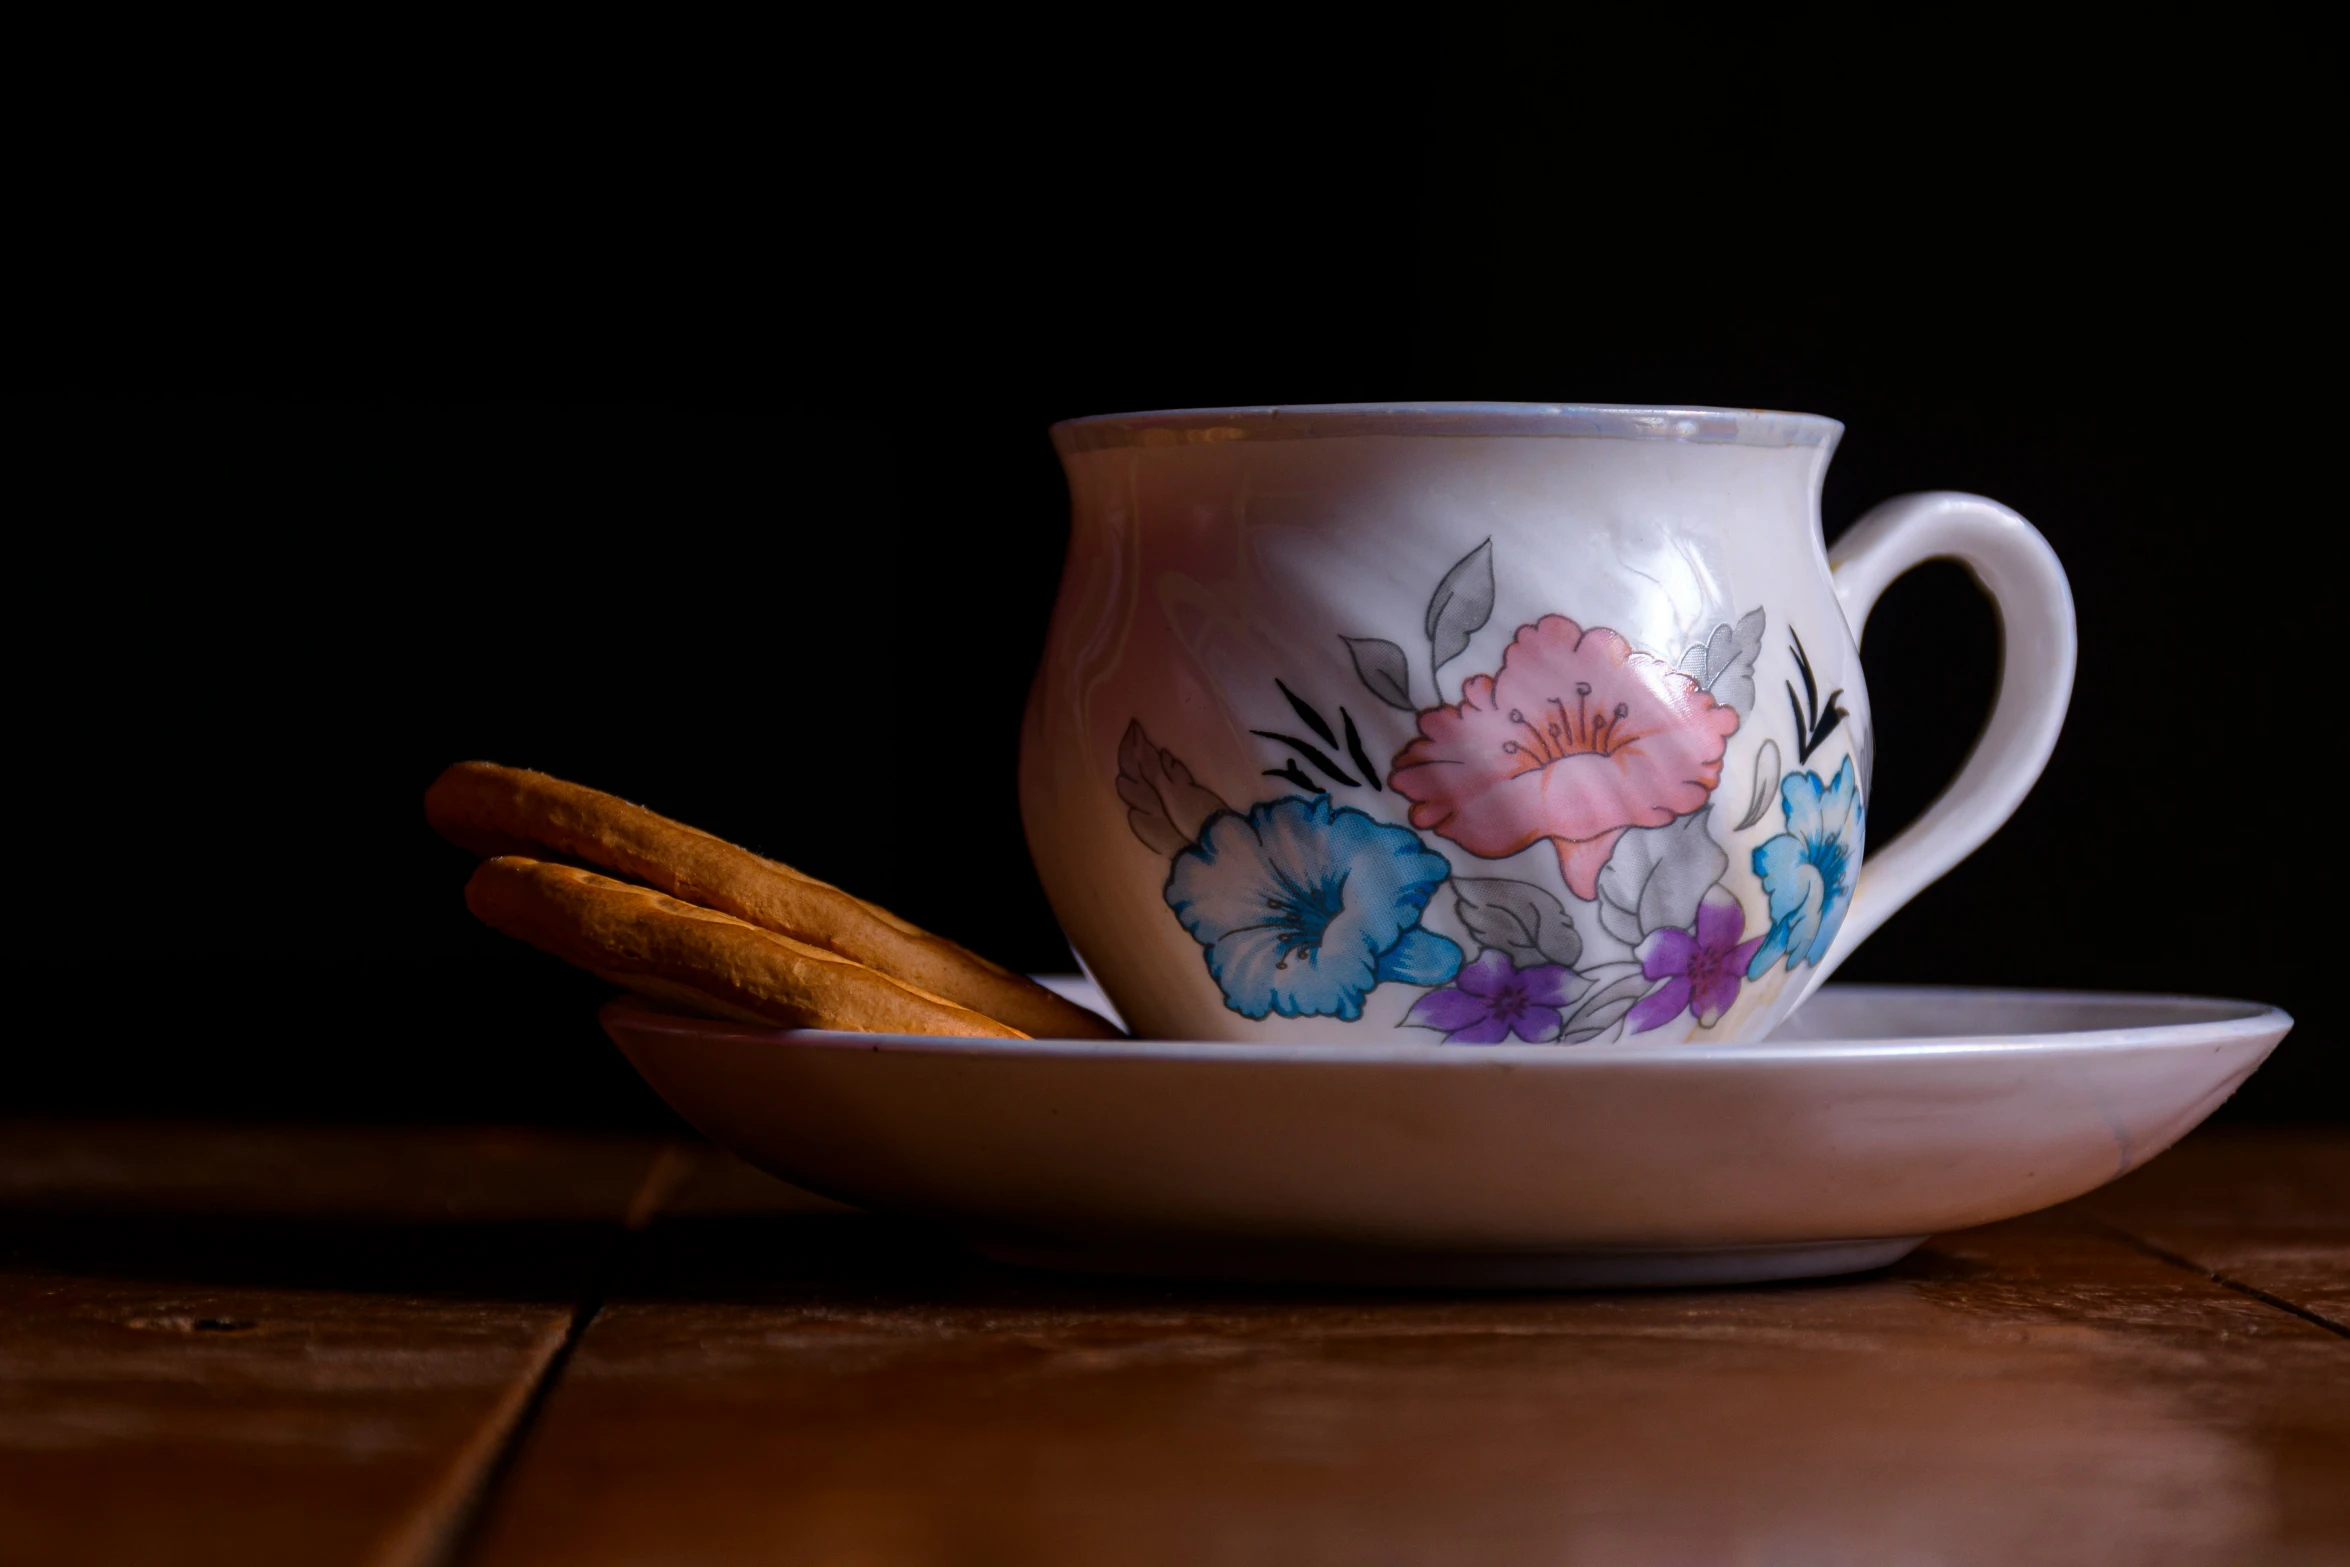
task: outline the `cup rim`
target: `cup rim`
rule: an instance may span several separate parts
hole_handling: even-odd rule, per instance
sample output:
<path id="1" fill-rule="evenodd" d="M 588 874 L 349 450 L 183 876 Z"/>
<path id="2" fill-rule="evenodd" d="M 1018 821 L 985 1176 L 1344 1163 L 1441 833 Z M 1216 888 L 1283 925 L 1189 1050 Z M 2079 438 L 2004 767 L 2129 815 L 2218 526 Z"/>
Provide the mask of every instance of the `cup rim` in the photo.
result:
<path id="1" fill-rule="evenodd" d="M 1832 449 L 1845 426 L 1826 416 L 1765 409 L 1670 405 L 1438 401 L 1214 407 L 1093 415 L 1056 422 L 1050 428 L 1055 445 L 1064 452 L 1125 448 L 1363 436 L 1608 438 L 1658 440 L 1777 448 L 1810 447 Z"/>

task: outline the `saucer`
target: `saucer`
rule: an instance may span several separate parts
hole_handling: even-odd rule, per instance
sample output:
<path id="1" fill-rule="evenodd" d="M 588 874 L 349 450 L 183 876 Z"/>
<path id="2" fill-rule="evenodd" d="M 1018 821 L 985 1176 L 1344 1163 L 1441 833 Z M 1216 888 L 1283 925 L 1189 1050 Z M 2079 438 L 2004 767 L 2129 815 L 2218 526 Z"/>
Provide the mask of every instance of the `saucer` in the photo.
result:
<path id="1" fill-rule="evenodd" d="M 780 1177 L 860 1208 L 951 1225 L 982 1256 L 1010 1263 L 1080 1271 L 1291 1283 L 1454 1288 L 1553 1288 L 1723 1284 L 1846 1273 L 1892 1263 L 1933 1233 L 2017 1216 L 2086 1193 L 2153 1157 L 2206 1117 L 2264 1060 L 2292 1023 L 2273 1006 L 2181 997 L 1831 984 L 1762 1044 L 1645 1046 L 1259 1045 L 1163 1041 L 1008 1041 L 783 1030 L 677 1016 L 625 999 L 603 1009 L 603 1025 L 651 1086 L 719 1144 Z M 1054 979 L 1055 988 L 1100 1005 L 1083 981 Z"/>

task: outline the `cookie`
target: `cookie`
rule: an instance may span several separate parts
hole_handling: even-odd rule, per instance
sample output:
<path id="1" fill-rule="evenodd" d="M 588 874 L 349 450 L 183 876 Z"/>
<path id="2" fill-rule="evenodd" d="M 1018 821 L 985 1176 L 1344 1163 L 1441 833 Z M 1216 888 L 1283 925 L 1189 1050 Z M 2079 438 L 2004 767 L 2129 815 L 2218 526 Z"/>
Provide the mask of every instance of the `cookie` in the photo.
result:
<path id="1" fill-rule="evenodd" d="M 647 888 L 570 866 L 503 855 L 479 865 L 466 889 L 467 904 L 482 921 L 627 989 L 708 1015 L 784 1026 L 973 1037 L 1025 1038 L 1015 1029 L 832 953 Z"/>
<path id="2" fill-rule="evenodd" d="M 483 854 L 518 854 L 578 861 L 651 886 L 675 897 L 849 959 L 915 988 L 1001 1022 L 1033 1038 L 1120 1038 L 1109 1022 L 1032 982 L 820 880 L 608 794 L 531 771 L 469 761 L 449 768 L 426 793 L 426 818 L 445 837 Z"/>

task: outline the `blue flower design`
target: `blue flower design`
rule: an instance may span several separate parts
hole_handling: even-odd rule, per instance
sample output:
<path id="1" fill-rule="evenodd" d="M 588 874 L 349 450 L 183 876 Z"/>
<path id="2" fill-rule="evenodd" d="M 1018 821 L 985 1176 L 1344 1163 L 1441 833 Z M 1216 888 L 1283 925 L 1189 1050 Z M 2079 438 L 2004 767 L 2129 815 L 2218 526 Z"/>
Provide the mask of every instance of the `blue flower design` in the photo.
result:
<path id="1" fill-rule="evenodd" d="M 1766 893 L 1770 928 L 1747 968 L 1748 979 L 1759 978 L 1775 964 L 1819 963 L 1830 949 L 1848 908 L 1863 844 L 1865 806 L 1859 801 L 1853 761 L 1847 756 L 1831 783 L 1824 785 L 1814 772 L 1790 772 L 1781 783 L 1782 805 L 1788 830 L 1753 850 L 1752 866 Z"/>
<path id="2" fill-rule="evenodd" d="M 1334 1015 L 1349 1022 L 1360 1017 L 1365 993 L 1388 979 L 1429 986 L 1450 982 L 1462 964 L 1459 946 L 1419 927 L 1420 916 L 1450 867 L 1408 829 L 1380 823 L 1356 808 L 1336 808 L 1323 796 L 1292 796 L 1256 805 L 1245 815 L 1223 810 L 1203 823 L 1197 842 L 1177 853 L 1165 889 L 1166 902 L 1197 941 L 1230 1009 L 1250 1018 Z"/>

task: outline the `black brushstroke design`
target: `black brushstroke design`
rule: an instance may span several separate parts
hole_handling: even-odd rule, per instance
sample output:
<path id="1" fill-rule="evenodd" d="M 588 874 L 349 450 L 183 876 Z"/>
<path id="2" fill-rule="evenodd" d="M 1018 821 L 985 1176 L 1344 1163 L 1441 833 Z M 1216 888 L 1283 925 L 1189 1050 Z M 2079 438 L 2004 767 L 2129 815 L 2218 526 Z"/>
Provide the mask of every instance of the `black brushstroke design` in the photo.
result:
<path id="1" fill-rule="evenodd" d="M 1292 692 L 1283 682 L 1276 678 L 1275 684 L 1294 711 L 1327 745 L 1334 746 L 1338 744 L 1337 736 L 1320 713 Z"/>
<path id="2" fill-rule="evenodd" d="M 1340 783 L 1349 786 L 1359 786 L 1359 781 L 1340 767 L 1323 751 L 1309 742 L 1296 737 L 1276 732 L 1252 730 L 1251 733 L 1288 746 L 1295 750 L 1309 763 Z"/>
<path id="3" fill-rule="evenodd" d="M 1264 776 L 1283 778 L 1308 791 L 1319 794 L 1328 792 L 1325 787 L 1315 782 L 1299 769 L 1295 761 L 1288 761 L 1281 769 L 1262 769 Z"/>
<path id="4" fill-rule="evenodd" d="M 1849 714 L 1837 702 L 1843 694 L 1843 687 L 1830 693 L 1823 713 L 1813 671 L 1798 634 L 1790 628 L 1794 655 L 1804 686 L 1804 699 L 1798 702 L 1792 681 L 1785 684 L 1795 722 L 1799 765 L 1805 764 Z"/>
<path id="5" fill-rule="evenodd" d="M 1357 727 L 1349 712 L 1342 705 L 1341 710 L 1348 752 L 1351 758 L 1364 773 L 1370 785 L 1375 791 L 1383 790 L 1377 767 L 1373 765 L 1362 744 Z"/>

